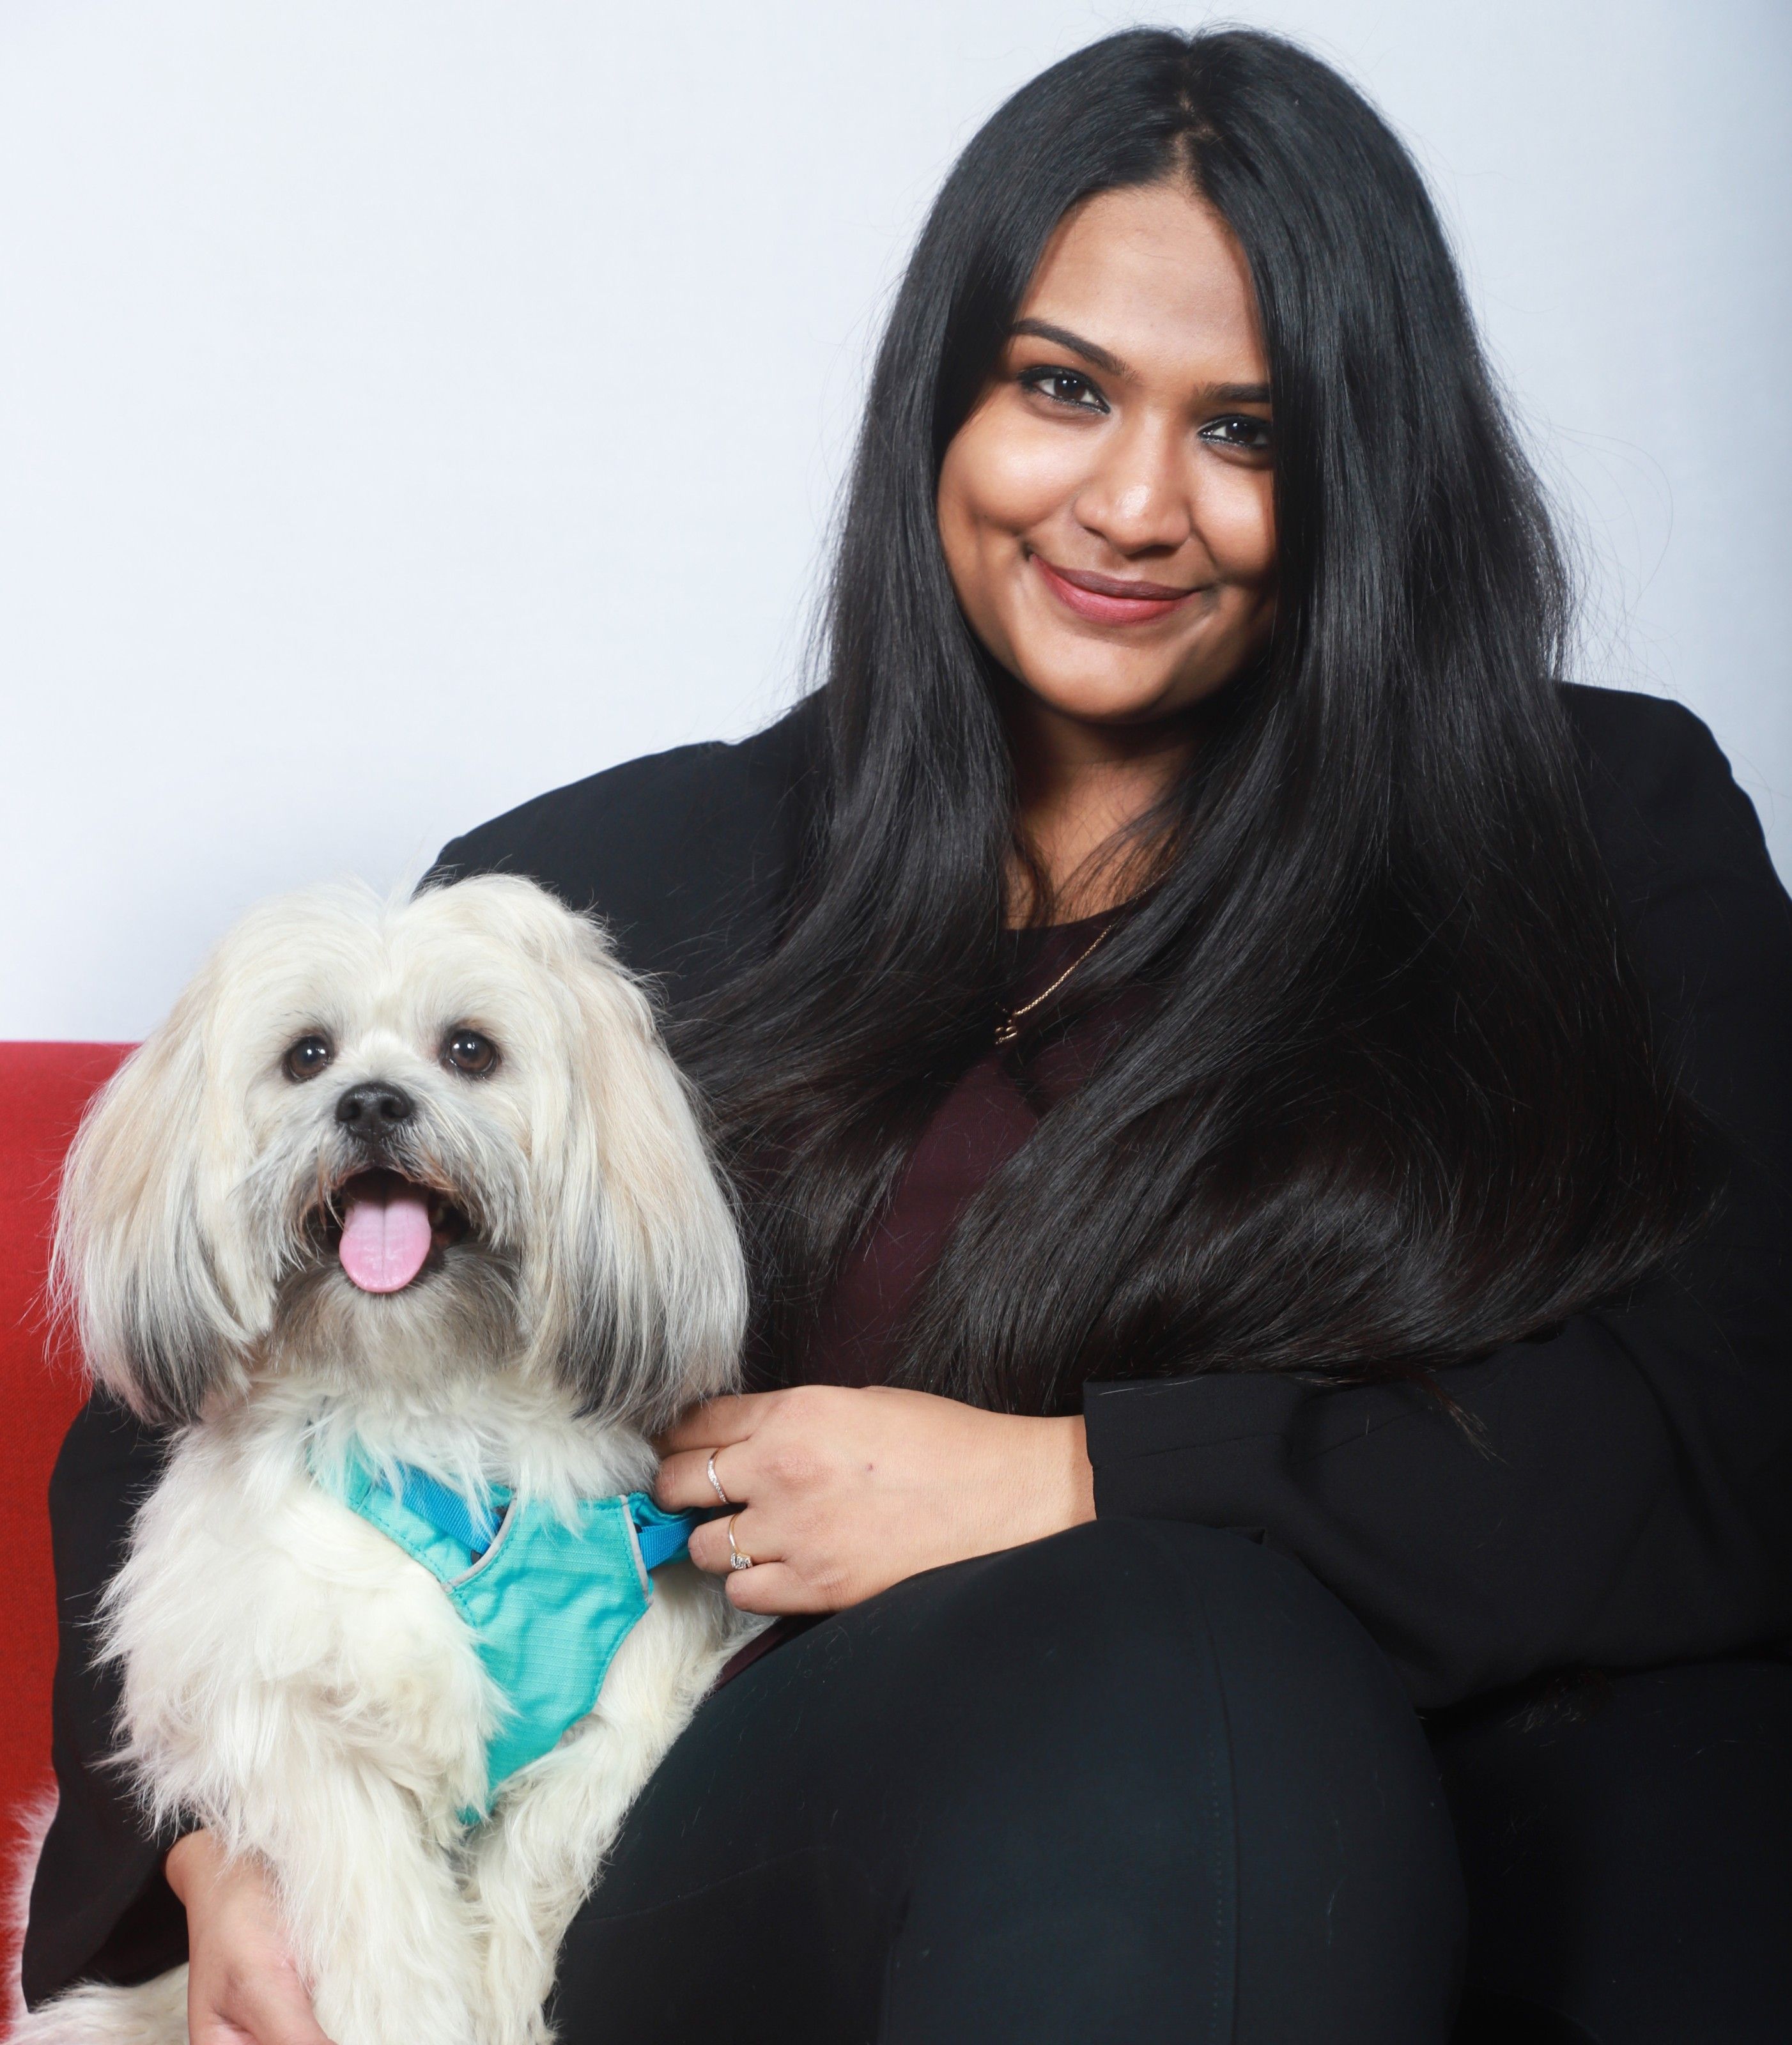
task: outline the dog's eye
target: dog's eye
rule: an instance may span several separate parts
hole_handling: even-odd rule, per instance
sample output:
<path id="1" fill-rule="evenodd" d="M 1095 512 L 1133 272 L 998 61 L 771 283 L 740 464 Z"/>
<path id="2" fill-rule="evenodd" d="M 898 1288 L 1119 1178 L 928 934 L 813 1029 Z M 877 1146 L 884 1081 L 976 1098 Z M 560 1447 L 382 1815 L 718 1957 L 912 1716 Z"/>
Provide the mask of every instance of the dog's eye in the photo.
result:
<path id="1" fill-rule="evenodd" d="M 491 1040 L 478 1031 L 463 1027 L 452 1031 L 445 1043 L 443 1055 L 445 1063 L 467 1076 L 487 1076 L 495 1068 L 498 1061 L 497 1048 Z"/>
<path id="2" fill-rule="evenodd" d="M 298 1040 L 285 1052 L 282 1067 L 289 1079 L 299 1083 L 317 1076 L 332 1061 L 333 1049 L 325 1037 L 313 1033 Z"/>

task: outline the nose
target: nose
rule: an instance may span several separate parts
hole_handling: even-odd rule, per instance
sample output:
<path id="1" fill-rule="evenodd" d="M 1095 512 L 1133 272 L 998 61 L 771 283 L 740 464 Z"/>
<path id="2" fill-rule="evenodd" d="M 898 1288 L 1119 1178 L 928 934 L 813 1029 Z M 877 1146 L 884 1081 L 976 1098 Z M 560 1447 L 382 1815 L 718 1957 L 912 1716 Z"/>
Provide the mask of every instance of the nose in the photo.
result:
<path id="1" fill-rule="evenodd" d="M 1104 457 L 1077 494 L 1073 509 L 1080 522 L 1124 556 L 1172 551 L 1188 542 L 1193 529 L 1193 511 L 1184 437 L 1169 422 L 1145 420 L 1115 435 L 1103 449 Z"/>
<path id="2" fill-rule="evenodd" d="M 387 1081 L 367 1081 L 347 1088 L 337 1101 L 335 1113 L 337 1122 L 352 1134 L 369 1140 L 376 1140 L 410 1119 L 415 1112 L 415 1103 L 408 1093 Z"/>

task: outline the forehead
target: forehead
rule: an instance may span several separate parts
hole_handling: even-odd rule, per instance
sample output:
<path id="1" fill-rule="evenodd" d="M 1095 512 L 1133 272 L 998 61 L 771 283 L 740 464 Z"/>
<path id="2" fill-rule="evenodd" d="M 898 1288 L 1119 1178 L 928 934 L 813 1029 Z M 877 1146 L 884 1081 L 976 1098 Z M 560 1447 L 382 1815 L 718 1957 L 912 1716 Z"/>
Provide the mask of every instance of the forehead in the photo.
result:
<path id="1" fill-rule="evenodd" d="M 1062 326 L 1105 348 L 1143 375 L 1220 382 L 1267 381 L 1254 291 L 1243 252 L 1218 214 L 1182 184 L 1166 183 L 1101 193 L 1073 209 L 1054 232 L 1017 314 Z"/>
<path id="2" fill-rule="evenodd" d="M 248 1004 L 276 1030 L 317 1023 L 349 1029 L 367 1026 L 434 1028 L 444 1022 L 494 1015 L 541 997 L 539 966 L 498 915 L 426 895 L 409 903 L 385 905 L 322 894 L 276 904 L 241 927 L 218 957 L 218 992 L 233 1008 Z"/>

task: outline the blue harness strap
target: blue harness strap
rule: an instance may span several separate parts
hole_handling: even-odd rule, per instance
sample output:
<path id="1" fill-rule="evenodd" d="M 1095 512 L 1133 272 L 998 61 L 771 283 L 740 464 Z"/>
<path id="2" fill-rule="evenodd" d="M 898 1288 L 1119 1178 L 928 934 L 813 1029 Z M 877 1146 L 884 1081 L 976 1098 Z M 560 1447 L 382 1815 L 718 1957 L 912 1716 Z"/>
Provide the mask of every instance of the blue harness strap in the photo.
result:
<path id="1" fill-rule="evenodd" d="M 480 1506 L 422 1470 L 409 1465 L 399 1465 L 396 1472 L 399 1480 L 398 1497 L 405 1508 L 468 1550 L 475 1560 L 492 1545 L 503 1512 L 494 1517 L 489 1508 Z"/>
<path id="2" fill-rule="evenodd" d="M 476 1560 L 491 1545 L 503 1515 L 502 1509 L 496 1516 L 420 1469 L 406 1465 L 398 1468 L 399 1501 L 408 1509 L 464 1546 Z M 646 1492 L 628 1493 L 627 1502 L 645 1567 L 649 1573 L 668 1563 L 686 1558 L 691 1529 L 702 1519 L 716 1515 L 713 1511 L 669 1513 L 657 1506 Z"/>
<path id="3" fill-rule="evenodd" d="M 638 1542 L 646 1568 L 651 1573 L 667 1563 L 688 1559 L 689 1535 L 700 1518 L 710 1516 L 688 1512 L 671 1514 L 661 1512 L 645 1493 L 629 1494 L 629 1501 Z"/>
<path id="4" fill-rule="evenodd" d="M 652 1601 L 651 1571 L 685 1557 L 691 1527 L 705 1514 L 665 1512 L 645 1492 L 580 1501 L 571 1523 L 535 1500 L 491 1486 L 491 1510 L 472 1501 L 422 1470 L 400 1465 L 387 1477 L 352 1459 L 337 1494 L 349 1508 L 389 1538 L 435 1577 L 472 1631 L 479 1655 L 503 1703 L 503 1717 L 488 1743 L 485 1804 L 462 1815 L 470 1823 L 485 1815 L 495 1790 L 511 1775 L 553 1749 L 568 1728 L 592 1711 L 614 1656 Z"/>

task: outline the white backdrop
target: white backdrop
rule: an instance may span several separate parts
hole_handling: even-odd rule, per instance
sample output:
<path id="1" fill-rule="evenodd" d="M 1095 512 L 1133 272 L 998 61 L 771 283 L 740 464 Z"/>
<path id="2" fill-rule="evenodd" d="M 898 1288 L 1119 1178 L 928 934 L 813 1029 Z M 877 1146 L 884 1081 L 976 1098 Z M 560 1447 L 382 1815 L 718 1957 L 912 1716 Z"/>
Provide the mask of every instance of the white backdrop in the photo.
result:
<path id="1" fill-rule="evenodd" d="M 1135 15 L 1074 0 L 706 0 L 644 8 L 579 0 L 0 0 L 0 687 L 5 690 L 0 1035 L 123 1038 L 145 1030 L 233 913 L 261 892 L 346 869 L 389 881 L 458 830 L 542 789 L 647 749 L 752 730 L 792 695 L 822 541 L 879 311 L 937 180 L 979 120 L 1037 67 Z M 1592 563 L 1586 676 L 1679 695 L 1714 726 L 1792 873 L 1792 704 L 1783 620 L 1792 495 L 1787 258 L 1792 249 L 1792 9 L 1765 0 L 1273 0 L 1231 14 L 1304 37 L 1363 83 L 1419 150 L 1458 237 L 1494 352 Z M 1158 17 L 1193 25 L 1207 10 L 1171 3 Z"/>

